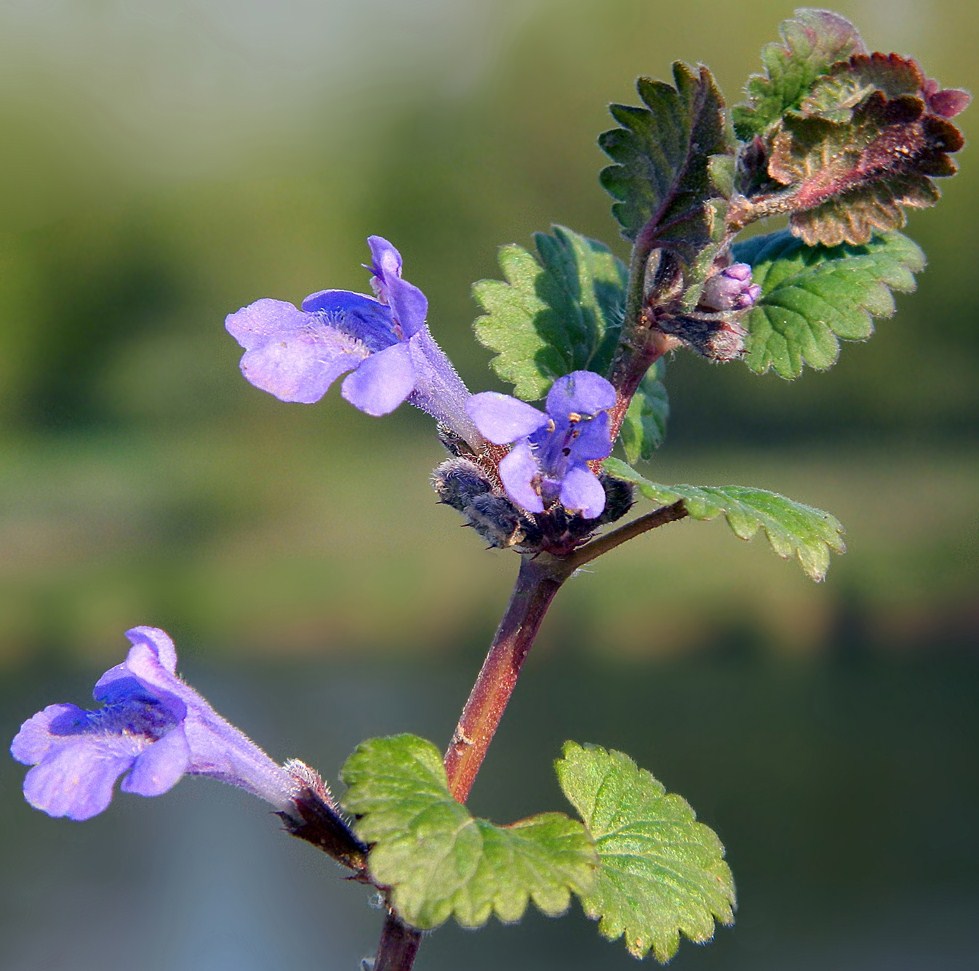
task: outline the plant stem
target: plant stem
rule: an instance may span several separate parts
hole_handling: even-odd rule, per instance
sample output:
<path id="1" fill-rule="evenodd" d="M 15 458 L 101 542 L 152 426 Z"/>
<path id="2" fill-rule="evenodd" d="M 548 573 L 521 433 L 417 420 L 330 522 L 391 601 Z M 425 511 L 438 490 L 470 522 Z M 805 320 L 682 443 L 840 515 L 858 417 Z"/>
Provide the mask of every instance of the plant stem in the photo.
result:
<path id="1" fill-rule="evenodd" d="M 509 603 L 463 711 L 444 759 L 450 792 L 462 804 L 467 798 L 514 689 L 522 666 L 550 604 L 561 585 L 575 568 L 566 561 L 546 554 L 536 556 L 524 555 Z M 393 912 L 389 912 L 382 933 L 374 963 L 374 971 L 410 971 L 421 942 L 421 932 L 404 925 Z"/>
<path id="2" fill-rule="evenodd" d="M 444 759 L 450 792 L 461 804 L 466 801 L 515 687 L 522 667 L 552 600 L 563 583 L 575 570 L 631 538 L 656 527 L 681 519 L 688 514 L 682 501 L 657 509 L 587 544 L 568 556 L 559 558 L 547 554 L 523 555 L 510 600 L 461 716 Z M 379 943 L 373 971 L 410 971 L 420 946 L 422 933 L 403 924 L 393 911 L 389 911 Z"/>
<path id="3" fill-rule="evenodd" d="M 383 929 L 372 971 L 410 971 L 421 942 L 422 933 L 404 925 L 393 911 L 389 911 Z"/>
<path id="4" fill-rule="evenodd" d="M 596 539 L 581 547 L 567 557 L 567 564 L 574 571 L 628 540 L 650 530 L 684 518 L 689 514 L 682 498 L 670 505 L 660 507 Z"/>
<path id="5" fill-rule="evenodd" d="M 563 582 L 573 571 L 562 560 L 543 554 L 537 557 L 523 556 L 511 598 L 444 757 L 450 791 L 459 802 L 465 802 L 514 689 L 523 663 L 534 640 L 550 603 Z"/>

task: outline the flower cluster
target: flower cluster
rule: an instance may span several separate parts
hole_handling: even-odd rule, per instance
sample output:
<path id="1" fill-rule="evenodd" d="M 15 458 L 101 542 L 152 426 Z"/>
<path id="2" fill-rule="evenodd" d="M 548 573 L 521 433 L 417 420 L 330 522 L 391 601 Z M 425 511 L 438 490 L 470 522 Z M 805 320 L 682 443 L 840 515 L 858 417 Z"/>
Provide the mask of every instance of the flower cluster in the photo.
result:
<path id="1" fill-rule="evenodd" d="M 380 236 L 367 239 L 372 254 L 371 283 L 375 297 L 344 290 L 322 290 L 305 297 L 300 310 L 283 300 L 261 299 L 226 317 L 226 328 L 245 350 L 241 363 L 242 373 L 253 385 L 287 402 L 313 403 L 321 399 L 336 379 L 345 373 L 341 395 L 362 412 L 375 416 L 388 414 L 406 400 L 430 414 L 474 448 L 481 440 L 464 408 L 470 394 L 426 325 L 428 302 L 422 291 L 402 278 L 402 257 L 392 244 Z"/>
<path id="2" fill-rule="evenodd" d="M 138 627 L 126 632 L 132 646 L 125 661 L 106 672 L 98 681 L 92 695 L 103 707 L 91 712 L 71 704 L 52 704 L 25 722 L 11 744 L 11 753 L 17 761 L 32 766 L 24 781 L 24 793 L 28 803 L 52 816 L 84 820 L 103 812 L 110 803 L 115 783 L 122 775 L 121 790 L 144 796 L 165 794 L 185 774 L 208 776 L 247 790 L 289 816 L 293 800 L 301 788 L 295 777 L 276 763 L 241 732 L 218 715 L 202 697 L 175 674 L 177 659 L 173 643 L 164 631 L 151 627 Z"/>

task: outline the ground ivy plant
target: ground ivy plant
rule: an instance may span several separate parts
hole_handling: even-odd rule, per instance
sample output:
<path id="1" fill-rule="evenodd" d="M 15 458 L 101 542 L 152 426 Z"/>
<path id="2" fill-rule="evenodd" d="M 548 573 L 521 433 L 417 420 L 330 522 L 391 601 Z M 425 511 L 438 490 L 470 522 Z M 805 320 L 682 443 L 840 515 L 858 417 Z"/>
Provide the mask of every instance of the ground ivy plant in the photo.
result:
<path id="1" fill-rule="evenodd" d="M 384 416 L 406 401 L 430 414 L 448 456 L 432 473 L 434 490 L 490 547 L 513 551 L 519 569 L 511 598 L 444 756 L 432 742 L 409 734 L 361 743 L 340 770 L 343 794 L 335 797 L 316 771 L 296 759 L 278 765 L 176 675 L 177 655 L 168 634 L 151 626 L 132 629 L 128 658 L 98 679 L 95 710 L 52 704 L 25 722 L 10 748 L 15 759 L 30 766 L 23 788 L 28 803 L 52 815 L 84 820 L 108 808 L 117 779 L 122 790 L 150 797 L 168 791 L 185 773 L 211 776 L 249 791 L 274 806 L 288 832 L 312 843 L 382 895 L 387 910 L 373 971 L 411 968 L 424 932 L 451 919 L 466 927 L 519 920 L 530 905 L 555 918 L 567 911 L 573 896 L 607 939 L 623 938 L 629 953 L 667 961 L 685 937 L 703 943 L 733 918 L 736 891 L 722 843 L 685 802 L 625 754 L 590 743 L 567 742 L 554 766 L 569 807 L 502 824 L 473 817 L 465 803 L 548 607 L 569 576 L 624 542 L 673 521 L 724 518 L 741 540 L 763 531 L 773 550 L 817 581 L 825 577 L 831 552 L 843 553 L 842 526 L 831 514 L 763 489 L 734 485 L 659 484 L 637 470 L 663 442 L 668 414 L 663 356 L 685 347 L 705 357 L 789 378 L 834 364 L 842 341 L 867 339 L 875 318 L 894 312 L 893 292 L 911 291 L 925 257 L 902 232 L 908 208 L 932 206 L 940 196 L 935 179 L 953 174 L 962 138 L 951 120 L 970 100 L 963 91 L 942 88 L 909 57 L 868 51 L 855 28 L 836 13 L 803 8 L 781 26 L 781 39 L 763 48 L 761 72 L 749 77 L 745 99 L 729 111 L 708 69 L 676 63 L 670 82 L 639 78 L 638 105 L 612 105 L 615 126 L 598 140 L 611 162 L 599 176 L 631 253 L 624 264 L 608 246 L 559 225 L 534 237 L 534 251 L 512 244 L 500 250 L 501 279 L 476 283 L 476 337 L 493 354 L 492 369 L 515 393 L 470 392 L 430 333 L 427 298 L 404 277 L 401 253 L 381 236 L 369 237 L 371 295 L 330 289 L 311 294 L 300 305 L 263 298 L 228 316 L 225 326 L 244 349 L 240 367 L 248 382 L 284 401 L 315 404 L 342 375 L 341 396 L 366 414 Z M 788 226 L 741 239 L 742 231 L 774 216 Z M 654 508 L 627 519 L 640 497 Z"/>

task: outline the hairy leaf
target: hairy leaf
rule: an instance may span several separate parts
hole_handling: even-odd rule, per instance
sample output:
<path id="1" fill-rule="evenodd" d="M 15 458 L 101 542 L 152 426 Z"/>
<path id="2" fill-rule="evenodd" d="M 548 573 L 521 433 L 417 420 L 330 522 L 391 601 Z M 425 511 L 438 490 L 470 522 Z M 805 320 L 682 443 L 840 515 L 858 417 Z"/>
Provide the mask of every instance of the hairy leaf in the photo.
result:
<path id="1" fill-rule="evenodd" d="M 568 908 L 571 892 L 584 893 L 595 880 L 596 856 L 590 839 L 580 822 L 560 813 L 539 814 L 506 827 L 475 818 L 450 795 L 441 756 L 432 743 L 408 734 L 367 740 L 356 749 L 342 768 L 342 777 L 349 788 L 342 801 L 345 809 L 358 817 L 354 828 L 359 838 L 371 846 L 368 860 L 371 877 L 379 884 L 391 888 L 391 902 L 406 922 L 420 929 L 433 929 L 451 916 L 464 927 L 482 926 L 494 912 L 502 922 L 520 920 L 530 899 L 545 914 L 556 917 Z"/>
<path id="2" fill-rule="evenodd" d="M 715 923 L 732 924 L 735 895 L 732 873 L 724 860 L 724 848 L 713 831 L 697 820 L 689 804 L 678 795 L 666 793 L 663 785 L 626 755 L 596 746 L 567 742 L 555 767 L 563 792 L 581 816 L 596 845 L 601 866 L 595 888 L 580 896 L 587 916 L 599 920 L 599 932 L 610 941 L 624 935 L 628 951 L 639 958 L 651 951 L 659 962 L 668 961 L 678 949 L 680 932 L 694 942 L 705 942 L 713 937 Z"/>
<path id="3" fill-rule="evenodd" d="M 641 77 L 636 86 L 644 107 L 613 105 L 610 112 L 621 127 L 604 133 L 599 140 L 600 147 L 616 163 L 602 170 L 601 183 L 616 201 L 612 209 L 625 237 L 634 241 L 641 232 L 648 241 L 670 241 L 681 247 L 713 239 L 716 210 L 708 201 L 730 191 L 731 169 L 719 156 L 733 156 L 734 144 L 722 97 L 709 71 L 703 66 L 696 75 L 689 67 L 677 61 L 673 68 L 675 86 Z"/>
<path id="4" fill-rule="evenodd" d="M 771 368 L 784 378 L 797 378 L 805 365 L 822 370 L 833 365 L 839 355 L 839 339 L 862 340 L 873 334 L 873 316 L 891 316 L 895 305 L 890 291 L 909 292 L 915 288 L 914 274 L 924 269 L 925 257 L 917 245 L 900 233 L 880 234 L 863 246 L 809 247 L 786 231 L 752 238 L 734 247 L 734 259 L 751 264 L 753 281 L 762 287 L 762 296 L 741 322 L 749 331 L 745 361 L 750 369 L 761 374 Z"/>
<path id="5" fill-rule="evenodd" d="M 490 365 L 499 377 L 514 384 L 515 395 L 530 401 L 543 397 L 555 379 L 578 369 L 606 372 L 621 326 L 627 270 L 605 245 L 556 225 L 551 236 L 540 232 L 534 236 L 539 258 L 515 243 L 502 248 L 498 259 L 507 282 L 486 280 L 474 284 L 473 293 L 484 314 L 473 325 L 479 342 L 497 354 Z"/>
<path id="6" fill-rule="evenodd" d="M 836 62 L 865 51 L 864 45 L 855 27 L 842 16 L 825 10 L 803 9 L 796 11 L 796 18 L 785 21 L 780 27 L 782 41 L 769 44 L 761 51 L 764 73 L 751 76 L 746 85 L 747 102 L 733 107 L 734 127 L 740 139 L 747 141 L 757 135 L 763 136 L 782 119 L 787 112 L 798 107 L 809 92 L 814 82 Z"/>
<path id="7" fill-rule="evenodd" d="M 622 425 L 619 439 L 623 445 L 628 461 L 648 460 L 664 441 L 669 410 L 668 394 L 662 379 L 665 369 L 664 363 L 661 358 L 647 373 L 631 401 Z"/>
<path id="8" fill-rule="evenodd" d="M 956 89 L 941 89 L 937 82 L 926 78 L 920 66 L 915 60 L 897 55 L 876 52 L 872 54 L 861 54 L 839 63 L 827 74 L 816 82 L 800 106 L 799 113 L 805 117 L 819 117 L 836 122 L 849 122 L 855 108 L 862 103 L 875 91 L 882 92 L 889 100 L 906 95 L 920 98 L 931 114 L 949 118 L 964 110 L 971 99 L 967 92 Z"/>
<path id="9" fill-rule="evenodd" d="M 829 565 L 830 552 L 843 553 L 845 549 L 842 524 L 831 514 L 766 490 L 734 485 L 721 486 L 663 485 L 647 480 L 624 463 L 615 459 L 606 459 L 605 470 L 611 474 L 636 484 L 643 495 L 664 506 L 682 499 L 689 517 L 699 520 L 711 520 L 723 514 L 735 535 L 749 541 L 761 528 L 774 552 L 784 559 L 795 557 L 808 577 L 816 581 L 823 580 Z"/>
<path id="10" fill-rule="evenodd" d="M 849 123 L 837 123 L 821 117 L 787 117 L 781 130 L 774 137 L 767 171 L 778 182 L 791 188 L 792 214 L 789 227 L 808 244 L 834 246 L 844 242 L 860 245 L 869 241 L 873 233 L 901 228 L 906 221 L 904 207 L 921 208 L 934 205 L 941 193 L 931 179 L 953 175 L 957 168 L 949 156 L 965 144 L 957 128 L 943 117 L 929 113 L 923 99 L 906 94 L 890 100 L 877 89 L 854 109 Z"/>

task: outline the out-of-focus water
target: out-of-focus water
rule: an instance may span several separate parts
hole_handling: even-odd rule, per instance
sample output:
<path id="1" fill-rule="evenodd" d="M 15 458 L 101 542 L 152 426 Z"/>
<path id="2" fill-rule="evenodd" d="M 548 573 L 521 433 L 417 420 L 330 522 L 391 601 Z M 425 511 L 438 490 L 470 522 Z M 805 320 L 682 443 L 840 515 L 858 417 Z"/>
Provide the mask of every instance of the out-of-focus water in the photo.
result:
<path id="1" fill-rule="evenodd" d="M 979 958 L 974 924 L 979 866 L 979 833 L 976 829 L 979 660 L 960 656 L 884 662 L 867 656 L 802 665 L 732 650 L 681 662 L 597 669 L 591 661 L 559 674 L 555 651 L 533 656 L 472 798 L 473 811 L 504 822 L 543 809 L 565 809 L 549 765 L 566 737 L 622 748 L 686 798 L 725 841 L 739 887 L 739 922 L 704 949 L 685 942 L 671 968 L 711 971 L 972 969 Z M 307 846 L 280 834 L 278 821 L 248 796 L 204 780 L 188 780 L 160 799 L 119 796 L 104 816 L 84 824 L 55 821 L 28 809 L 19 799 L 20 768 L 3 762 L 1 965 L 7 971 L 203 968 L 241 971 L 293 967 L 352 969 L 373 950 L 381 919 L 364 888 L 344 883 L 341 870 Z M 467 692 L 471 670 L 430 661 L 380 672 L 352 664 L 261 666 L 184 671 L 220 709 L 277 757 L 301 756 L 331 777 L 356 743 L 369 735 L 409 730 L 444 742 Z M 494 924 L 476 934 L 445 926 L 426 940 L 417 968 L 634 968 L 621 943 L 605 943 L 577 908 L 560 921 L 531 914 L 515 928 Z M 83 700 L 86 676 L 33 672 L 3 685 L 3 729 L 11 736 L 19 720 L 49 700 Z"/>

